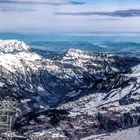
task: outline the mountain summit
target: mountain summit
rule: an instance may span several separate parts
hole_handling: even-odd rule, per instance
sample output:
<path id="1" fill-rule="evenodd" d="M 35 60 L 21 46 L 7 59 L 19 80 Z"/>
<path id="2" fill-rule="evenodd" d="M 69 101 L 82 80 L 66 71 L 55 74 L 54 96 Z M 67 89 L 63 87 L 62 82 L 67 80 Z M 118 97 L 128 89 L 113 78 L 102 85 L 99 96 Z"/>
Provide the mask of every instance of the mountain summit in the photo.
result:
<path id="1" fill-rule="evenodd" d="M 14 53 L 18 52 L 27 51 L 29 47 L 23 42 L 16 40 L 0 40 L 0 53 Z"/>

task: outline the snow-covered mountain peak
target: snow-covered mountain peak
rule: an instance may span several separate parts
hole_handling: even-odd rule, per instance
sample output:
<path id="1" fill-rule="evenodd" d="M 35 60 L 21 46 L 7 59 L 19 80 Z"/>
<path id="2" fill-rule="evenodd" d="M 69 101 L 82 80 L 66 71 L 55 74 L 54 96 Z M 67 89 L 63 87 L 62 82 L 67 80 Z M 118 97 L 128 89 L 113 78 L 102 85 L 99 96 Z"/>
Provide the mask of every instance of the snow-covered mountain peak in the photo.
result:
<path id="1" fill-rule="evenodd" d="M 0 53 L 14 53 L 26 51 L 29 49 L 29 45 L 28 47 L 24 42 L 16 40 L 0 40 Z"/>
<path id="2" fill-rule="evenodd" d="M 104 53 L 89 52 L 84 51 L 77 49 L 71 48 L 65 53 L 64 54 L 62 58 L 62 60 L 67 61 L 68 59 L 68 61 L 70 60 L 83 62 L 94 61 L 98 60 L 99 61 L 106 61 L 111 60 L 109 61 L 114 62 L 116 58 L 116 57 L 112 55 L 102 54 Z M 121 57 L 120 58 L 121 60 Z"/>
<path id="3" fill-rule="evenodd" d="M 40 56 L 36 53 L 31 52 L 27 49 L 29 49 L 29 45 L 28 47 L 24 42 L 16 40 L 0 40 L 0 66 L 1 66 L 14 73 L 18 71 L 23 71 L 21 72 L 25 71 L 24 65 L 26 64 L 27 65 L 35 67 L 36 61 L 43 59 L 40 57 L 42 56 Z"/>
<path id="4" fill-rule="evenodd" d="M 84 51 L 78 49 L 70 48 L 66 53 L 66 57 L 69 57 L 75 59 L 79 59 L 80 58 L 81 59 L 90 58 L 90 54 L 88 52 L 84 52 Z"/>
<path id="5" fill-rule="evenodd" d="M 78 49 L 72 48 L 71 48 L 66 52 L 71 53 L 84 53 L 84 51 Z"/>

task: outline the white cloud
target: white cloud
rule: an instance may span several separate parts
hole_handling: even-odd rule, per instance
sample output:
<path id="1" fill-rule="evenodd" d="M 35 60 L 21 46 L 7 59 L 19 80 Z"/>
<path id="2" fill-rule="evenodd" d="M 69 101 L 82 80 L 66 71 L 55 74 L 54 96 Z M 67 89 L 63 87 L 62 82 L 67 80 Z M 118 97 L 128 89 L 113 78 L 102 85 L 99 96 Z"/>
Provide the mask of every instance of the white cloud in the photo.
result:
<path id="1" fill-rule="evenodd" d="M 55 14 L 55 13 L 60 12 L 75 12 L 106 11 L 110 11 L 126 9 L 138 9 L 138 6 L 132 5 L 97 5 L 91 4 L 77 5 L 69 4 L 63 5 L 64 3 L 71 2 L 68 0 L 33 0 L 33 2 L 39 2 L 44 1 L 48 3 L 55 4 L 59 4 L 59 6 L 55 6 L 44 4 L 31 4 L 15 3 L 9 4 L 11 3 L 0 4 L 0 9 L 7 9 L 3 11 L 0 11 L 0 32 L 31 32 L 35 31 L 39 32 L 49 32 L 54 31 L 52 32 L 63 31 L 86 31 L 84 32 L 93 31 L 109 31 L 107 32 L 114 31 L 140 31 L 140 17 L 132 17 L 128 18 L 128 17 L 125 18 L 119 17 L 119 20 L 111 20 L 114 17 L 100 16 L 94 15 L 89 17 L 85 16 L 68 16 L 64 15 L 60 16 Z M 27 2 L 29 0 L 15 0 L 17 1 L 22 1 Z M 14 0 L 9 0 L 9 2 L 14 1 Z M 97 19 L 95 20 L 90 20 L 92 19 Z M 105 20 L 105 19 L 109 19 L 109 20 Z"/>
<path id="2" fill-rule="evenodd" d="M 24 3 L 22 2 L 31 3 L 42 3 L 55 4 L 65 4 L 70 2 L 67 0 L 4 0 L 1 2 L 13 2 Z"/>
<path id="3" fill-rule="evenodd" d="M 2 2 L 46 2 L 59 3 L 65 2 L 67 0 L 2 0 Z"/>

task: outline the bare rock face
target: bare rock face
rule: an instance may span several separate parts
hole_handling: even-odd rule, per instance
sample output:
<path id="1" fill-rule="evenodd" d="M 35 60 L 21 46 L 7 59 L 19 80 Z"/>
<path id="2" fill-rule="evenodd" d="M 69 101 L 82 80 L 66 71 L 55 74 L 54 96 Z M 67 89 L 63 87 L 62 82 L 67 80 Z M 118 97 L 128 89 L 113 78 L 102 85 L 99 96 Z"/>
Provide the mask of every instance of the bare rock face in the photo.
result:
<path id="1" fill-rule="evenodd" d="M 98 53 L 90 53 L 75 49 L 70 49 L 66 52 L 53 57 L 47 56 L 46 52 L 41 55 L 41 51 L 31 51 L 27 45 L 19 41 L 5 41 L 0 41 L 0 97 L 4 98 L 7 96 L 14 97 L 22 103 L 18 106 L 22 109 L 22 115 L 20 116 L 15 124 L 18 126 L 23 123 L 22 127 L 17 130 L 28 135 L 34 140 L 38 138 L 45 139 L 65 139 L 63 140 L 71 139 L 76 140 L 95 134 L 106 132 L 110 132 L 119 129 L 123 129 L 135 126 L 140 125 L 140 118 L 139 114 L 140 110 L 140 60 L 136 58 L 128 58 Z M 68 111 L 68 114 L 63 112 L 57 110 L 63 110 Z M 54 107 L 56 110 L 46 110 Z"/>

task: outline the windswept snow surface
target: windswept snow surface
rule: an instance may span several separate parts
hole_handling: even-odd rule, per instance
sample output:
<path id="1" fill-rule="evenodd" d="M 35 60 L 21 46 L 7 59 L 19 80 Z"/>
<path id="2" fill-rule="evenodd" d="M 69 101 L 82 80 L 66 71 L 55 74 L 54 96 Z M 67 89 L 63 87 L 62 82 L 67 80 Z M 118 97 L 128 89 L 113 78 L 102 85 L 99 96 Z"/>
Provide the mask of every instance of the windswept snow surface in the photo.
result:
<path id="1" fill-rule="evenodd" d="M 97 135 L 95 135 L 81 139 L 82 140 L 140 140 L 140 127 L 134 127 L 136 128 L 132 128 L 125 130 L 119 131 L 112 133 Z"/>

